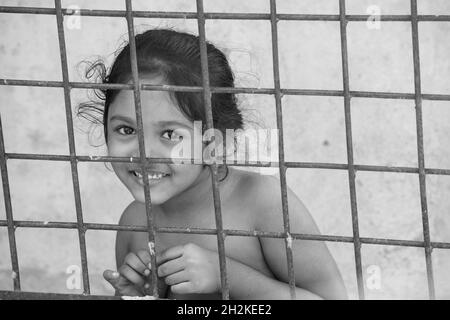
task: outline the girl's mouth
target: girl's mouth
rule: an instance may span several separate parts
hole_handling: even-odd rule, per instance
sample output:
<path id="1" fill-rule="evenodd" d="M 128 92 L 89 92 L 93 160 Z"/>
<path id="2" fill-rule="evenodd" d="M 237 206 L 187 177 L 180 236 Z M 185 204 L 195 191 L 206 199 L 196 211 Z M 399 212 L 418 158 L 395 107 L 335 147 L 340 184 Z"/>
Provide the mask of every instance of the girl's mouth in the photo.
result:
<path id="1" fill-rule="evenodd" d="M 149 182 L 151 184 L 157 183 L 158 182 L 164 178 L 170 176 L 170 174 L 159 172 L 157 172 L 151 171 L 147 173 Z M 144 185 L 143 178 L 141 171 L 133 170 L 131 170 L 130 173 L 132 175 L 136 178 L 141 185 Z"/>

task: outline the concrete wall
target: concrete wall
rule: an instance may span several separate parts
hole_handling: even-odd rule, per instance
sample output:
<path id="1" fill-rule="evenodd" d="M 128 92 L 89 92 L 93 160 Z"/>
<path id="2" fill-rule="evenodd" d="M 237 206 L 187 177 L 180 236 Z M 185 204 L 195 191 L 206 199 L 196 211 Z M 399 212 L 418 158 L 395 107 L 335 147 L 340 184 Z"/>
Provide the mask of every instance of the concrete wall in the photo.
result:
<path id="1" fill-rule="evenodd" d="M 382 22 L 379 29 L 369 29 L 364 22 L 350 22 L 348 28 L 350 90 L 414 93 L 411 35 L 411 25 L 407 22 Z M 69 154 L 62 88 L 0 87 L 0 109 L 7 152 L 57 154 Z M 415 106 L 412 100 L 351 99 L 354 156 L 355 164 L 417 166 Z M 282 88 L 293 88 L 342 90 L 342 79 L 339 22 L 292 22 L 280 21 L 278 25 L 281 81 Z M 418 176 L 414 174 L 357 172 L 356 181 L 360 236 L 415 240 L 423 240 Z M 343 163 L 347 160 L 343 97 L 317 97 L 285 96 L 283 102 L 286 160 Z M 0 78 L 62 80 L 55 16 L 42 15 L 0 14 Z M 58 162 L 8 160 L 8 169 L 14 218 L 19 220 L 76 221 L 74 201 L 69 163 Z M 16 232 L 23 291 L 82 292 L 66 288 L 67 267 L 80 264 L 78 238 L 76 230 L 20 229 Z M 427 288 L 424 249 L 390 246 L 362 245 L 362 260 L 368 299 L 427 298 Z M 226 52 L 237 76 L 237 84 L 242 86 L 273 87 L 270 27 L 269 21 L 207 21 L 207 38 Z M 351 213 L 347 171 L 336 170 L 288 169 L 288 184 L 308 207 L 324 234 L 352 236 Z M 100 56 L 110 61 L 118 47 L 128 38 L 125 18 L 104 18 L 82 17 L 80 29 L 65 28 L 71 81 L 81 81 L 78 62 Z M 116 223 L 131 197 L 112 172 L 102 164 L 78 163 L 84 220 L 88 222 Z M 450 22 L 421 22 L 419 28 L 422 88 L 423 93 L 450 94 Z M 450 102 L 423 101 L 425 163 L 428 168 L 450 168 Z M 429 175 L 427 179 L 427 197 L 432 241 L 450 241 L 450 177 Z M 110 294 L 114 292 L 100 275 L 104 269 L 114 267 L 114 232 L 89 230 L 86 235 L 92 294 Z M 276 128 L 274 99 L 270 96 L 240 95 L 240 102 L 248 120 L 269 128 Z M 341 271 L 351 298 L 357 297 L 353 244 L 348 243 L 328 243 Z M 369 5 L 378 5 L 382 14 L 409 14 L 409 0 L 347 0 L 348 14 L 366 14 Z M 278 12 L 338 14 L 338 0 L 279 1 Z M 438 298 L 450 299 L 450 283 L 447 271 L 450 266 L 450 251 L 435 249 L 432 255 Z M 205 0 L 205 10 L 215 12 L 269 12 L 269 1 L 217 1 Z M 96 130 L 89 141 L 86 123 L 75 119 L 76 149 L 80 155 L 105 155 L 105 146 L 93 147 L 102 142 Z M 0 290 L 12 289 L 11 266 L 6 228 L 0 228 Z M 195 11 L 195 1 L 142 1 L 133 1 L 135 10 Z M 135 19 L 138 31 L 159 25 L 197 32 L 196 20 Z M 82 8 L 124 9 L 124 1 L 72 1 L 63 1 L 63 7 L 76 5 Z M 450 14 L 450 3 L 444 0 L 432 1 L 419 0 L 419 14 Z M 53 1 L 25 1 L 1 0 L 4 5 L 53 7 Z M 72 90 L 72 108 L 87 98 L 87 90 Z M 0 219 L 5 219 L 4 199 L 0 196 Z M 377 273 L 381 277 L 380 287 L 373 281 Z"/>

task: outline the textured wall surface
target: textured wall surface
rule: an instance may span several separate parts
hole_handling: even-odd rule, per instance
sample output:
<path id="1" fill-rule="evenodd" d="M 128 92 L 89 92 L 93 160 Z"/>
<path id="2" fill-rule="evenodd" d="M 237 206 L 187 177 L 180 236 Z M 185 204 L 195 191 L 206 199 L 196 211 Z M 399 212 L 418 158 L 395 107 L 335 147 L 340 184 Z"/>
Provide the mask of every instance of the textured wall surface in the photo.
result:
<path id="1" fill-rule="evenodd" d="M 414 93 L 411 30 L 410 22 L 382 22 L 379 29 L 369 29 L 365 22 L 349 22 L 348 27 L 350 90 Z M 58 88 L 0 86 L 0 109 L 7 152 L 55 154 L 68 154 L 68 147 L 63 90 Z M 355 164 L 417 166 L 417 145 L 414 101 L 353 98 L 351 102 L 354 157 Z M 360 236 L 415 240 L 423 239 L 418 175 L 401 173 L 356 172 L 356 183 Z M 279 21 L 279 38 L 281 85 L 285 88 L 342 90 L 342 77 L 339 22 L 295 22 Z M 343 163 L 347 162 L 343 97 L 284 96 L 283 113 L 286 160 Z M 55 16 L 45 15 L 0 14 L 0 78 L 47 80 L 62 80 Z M 8 160 L 8 169 L 14 218 L 19 220 L 76 221 L 74 200 L 69 163 L 59 162 Z M 82 292 L 66 288 L 67 267 L 80 264 L 77 230 L 33 229 L 18 228 L 16 234 L 23 291 Z M 273 87 L 270 21 L 245 21 L 213 20 L 206 23 L 207 38 L 225 51 L 235 72 L 238 86 Z M 362 260 L 368 299 L 428 298 L 424 249 L 392 246 L 362 245 Z M 342 170 L 288 169 L 288 184 L 306 205 L 324 234 L 352 236 L 351 213 L 347 171 Z M 82 17 L 80 28 L 65 27 L 71 81 L 83 81 L 79 61 L 101 57 L 109 61 L 127 38 L 126 19 Z M 132 197 L 110 169 L 99 163 L 78 163 L 84 220 L 88 222 L 117 223 L 121 213 Z M 422 87 L 424 93 L 450 94 L 450 22 L 421 22 L 419 28 Z M 425 167 L 450 169 L 450 102 L 423 101 Z M 428 175 L 427 180 L 427 197 L 432 241 L 450 241 L 450 176 Z M 101 276 L 104 269 L 114 267 L 114 231 L 90 231 L 86 233 L 91 289 L 94 294 L 112 294 L 112 290 Z M 276 128 L 274 97 L 262 95 L 239 95 L 240 102 L 250 123 L 269 128 Z M 357 297 L 354 252 L 351 243 L 327 243 L 342 273 L 351 299 Z M 338 0 L 278 0 L 278 11 L 282 13 L 313 13 L 338 14 Z M 378 5 L 382 14 L 410 14 L 409 0 L 347 0 L 348 14 L 366 14 L 369 5 Z M 269 12 L 269 1 L 205 0 L 205 12 Z M 105 155 L 106 150 L 97 130 L 89 137 L 87 124 L 75 118 L 76 148 L 79 155 Z M 433 262 L 438 298 L 450 299 L 450 251 L 434 249 Z M 7 231 L 3 226 L 0 230 L 0 290 L 12 289 L 11 268 Z M 135 10 L 178 11 L 195 11 L 195 1 L 142 1 L 133 1 Z M 166 26 L 197 33 L 196 20 L 134 19 L 137 30 Z M 63 0 L 63 7 L 76 5 L 82 8 L 109 9 L 124 9 L 124 1 L 83 1 Z M 450 14 L 450 2 L 419 0 L 419 14 Z M 4 5 L 53 7 L 53 1 L 25 1 L 1 0 Z M 90 94 L 87 90 L 73 89 L 72 93 L 72 110 Z M 4 199 L 0 196 L 0 219 L 5 219 Z M 373 269 L 380 277 L 380 286 L 374 286 Z"/>

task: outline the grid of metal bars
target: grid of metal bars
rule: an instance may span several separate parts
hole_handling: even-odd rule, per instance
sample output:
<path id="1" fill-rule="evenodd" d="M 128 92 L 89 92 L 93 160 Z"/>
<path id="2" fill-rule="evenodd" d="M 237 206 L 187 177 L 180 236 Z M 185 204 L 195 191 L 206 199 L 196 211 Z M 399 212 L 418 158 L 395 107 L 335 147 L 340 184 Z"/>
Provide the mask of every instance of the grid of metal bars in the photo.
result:
<path id="1" fill-rule="evenodd" d="M 424 248 L 425 255 L 429 297 L 435 300 L 435 292 L 431 254 L 433 248 L 450 249 L 450 242 L 432 242 L 430 238 L 426 192 L 426 175 L 450 175 L 450 169 L 425 168 L 423 139 L 422 100 L 435 100 L 450 101 L 450 95 L 421 93 L 418 27 L 418 21 L 450 21 L 450 15 L 417 15 L 417 0 L 410 0 L 411 15 L 380 15 L 380 21 L 411 21 L 415 93 L 404 93 L 349 91 L 349 79 L 346 26 L 349 21 L 368 21 L 369 15 L 346 15 L 345 0 L 339 0 L 339 15 L 291 14 L 278 14 L 276 10 L 276 0 L 270 0 L 270 14 L 242 13 L 204 13 L 202 0 L 196 0 L 198 12 L 166 12 L 132 11 L 132 0 L 125 0 L 126 10 L 93 10 L 81 9 L 77 14 L 88 16 L 126 17 L 127 22 L 133 80 L 133 84 L 101 84 L 69 82 L 63 20 L 65 15 L 70 15 L 74 13 L 61 7 L 61 0 L 55 0 L 55 8 L 44 8 L 0 6 L 0 13 L 14 13 L 56 15 L 62 72 L 62 81 L 0 79 L 0 85 L 51 87 L 60 87 L 64 89 L 65 107 L 70 155 L 55 155 L 6 153 L 0 113 L 0 163 L 6 214 L 6 220 L 0 220 L 0 227 L 6 227 L 8 231 L 12 268 L 14 291 L 0 291 L 0 297 L 9 299 L 46 298 L 92 299 L 97 298 L 114 299 L 118 297 L 96 296 L 90 294 L 85 235 L 87 230 L 119 230 L 147 232 L 149 236 L 149 243 L 154 244 L 156 233 L 210 234 L 217 236 L 223 300 L 229 298 L 229 289 L 226 269 L 224 240 L 226 236 L 240 236 L 282 238 L 285 242 L 291 299 L 295 299 L 295 280 L 292 247 L 292 241 L 296 239 L 353 243 L 359 299 L 365 298 L 361 256 L 361 244 L 369 244 L 420 247 Z M 284 231 L 280 232 L 223 229 L 217 174 L 217 164 L 210 165 L 215 209 L 216 229 L 156 227 L 153 222 L 148 176 L 144 174 L 146 209 L 148 226 L 123 226 L 110 224 L 84 223 L 83 218 L 77 167 L 77 162 L 139 162 L 144 170 L 147 163 L 173 163 L 172 159 L 147 158 L 145 154 L 140 95 L 141 90 L 203 92 L 208 129 L 213 127 L 210 94 L 224 92 L 274 95 L 279 133 L 279 162 L 264 163 L 256 162 L 241 163 L 233 162 L 232 166 L 267 167 L 278 167 L 280 174 Z M 269 20 L 271 24 L 274 88 L 222 88 L 210 87 L 206 52 L 205 19 Z M 409 99 L 415 101 L 418 157 L 418 168 L 364 165 L 354 164 L 350 105 L 352 97 L 388 99 Z M 203 87 L 169 86 L 150 85 L 139 83 L 133 21 L 136 17 L 197 19 L 201 53 Z M 316 21 L 339 21 L 340 25 L 343 83 L 343 90 L 324 90 L 282 89 L 280 85 L 277 24 L 279 20 Z M 140 154 L 138 158 L 102 156 L 96 157 L 76 155 L 75 148 L 70 93 L 73 88 L 133 90 L 135 103 Z M 360 237 L 359 232 L 355 177 L 357 171 L 397 172 L 418 174 L 419 178 L 424 241 L 401 240 Z M 340 96 L 344 97 L 345 124 L 348 162 L 344 164 L 298 162 L 285 162 L 284 157 L 282 114 L 282 95 Z M 348 170 L 353 237 L 290 233 L 286 177 L 287 168 L 310 168 Z M 30 293 L 21 291 L 20 276 L 15 231 L 17 227 L 26 228 L 57 228 L 78 230 L 83 281 L 83 294 Z M 18 221 L 13 218 L 7 167 L 7 159 L 18 159 L 60 161 L 70 161 L 76 209 L 77 222 Z M 152 285 L 151 292 L 158 298 L 157 285 Z M 156 262 L 154 254 L 151 261 L 154 271 Z M 156 284 L 157 275 L 153 272 L 153 283 Z M 184 159 L 193 163 L 194 159 Z"/>

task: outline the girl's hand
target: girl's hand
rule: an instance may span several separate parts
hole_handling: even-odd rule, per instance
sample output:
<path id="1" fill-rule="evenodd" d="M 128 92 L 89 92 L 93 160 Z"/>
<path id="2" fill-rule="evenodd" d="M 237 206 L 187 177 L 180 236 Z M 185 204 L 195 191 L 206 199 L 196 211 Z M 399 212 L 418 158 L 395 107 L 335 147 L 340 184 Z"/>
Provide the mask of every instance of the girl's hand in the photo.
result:
<path id="1" fill-rule="evenodd" d="M 164 277 L 165 283 L 170 286 L 173 293 L 180 294 L 189 294 L 196 293 L 200 294 L 213 293 L 219 292 L 221 288 L 220 281 L 220 276 L 219 261 L 217 252 L 205 249 L 194 244 L 190 244 L 172 247 L 162 252 L 156 256 L 158 267 L 157 273 L 159 277 Z"/>
<path id="2" fill-rule="evenodd" d="M 104 278 L 116 289 L 116 294 L 120 295 L 135 296 L 141 296 L 145 295 L 145 291 L 149 286 L 147 282 L 150 281 L 149 274 L 150 276 L 150 253 L 145 250 L 140 250 L 137 254 L 130 252 L 125 258 L 123 264 L 118 271 L 105 270 L 103 274 Z"/>

